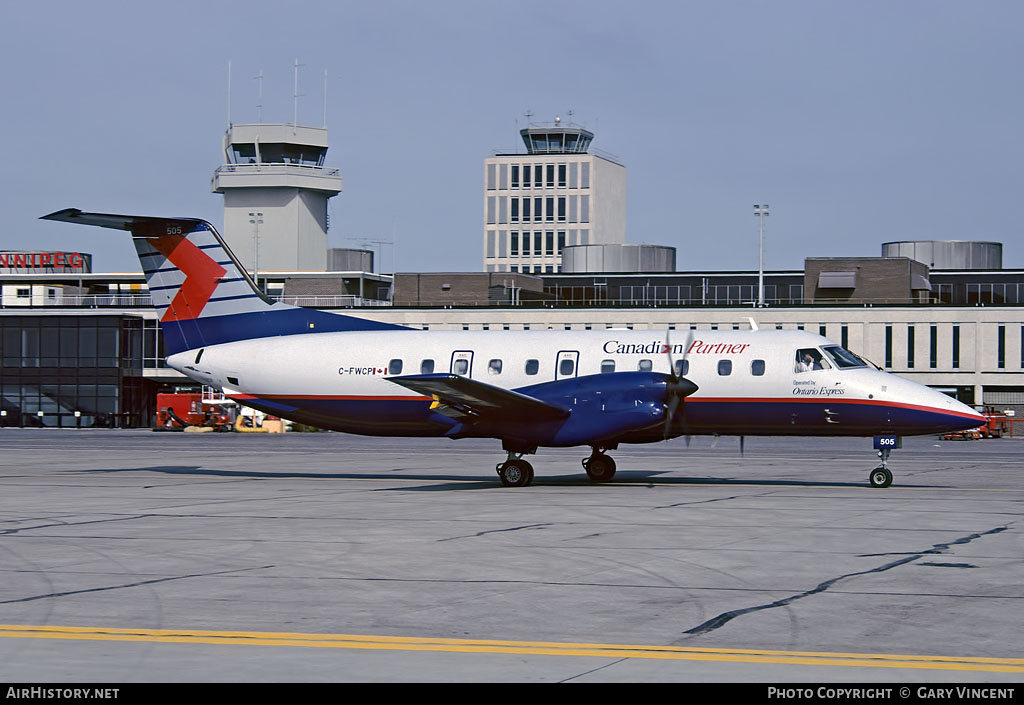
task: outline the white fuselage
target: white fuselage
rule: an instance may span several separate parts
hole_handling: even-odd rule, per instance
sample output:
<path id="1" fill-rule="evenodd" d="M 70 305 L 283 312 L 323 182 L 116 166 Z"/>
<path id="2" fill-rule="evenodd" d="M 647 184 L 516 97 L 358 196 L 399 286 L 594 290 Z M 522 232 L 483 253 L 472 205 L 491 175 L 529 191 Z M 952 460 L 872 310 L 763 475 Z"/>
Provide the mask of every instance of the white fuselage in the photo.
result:
<path id="1" fill-rule="evenodd" d="M 314 406 L 313 419 L 330 428 L 386 435 L 389 414 L 399 421 L 394 435 L 426 435 L 428 427 L 411 428 L 416 414 L 406 402 L 420 402 L 415 409 L 427 409 L 430 399 L 389 381 L 386 377 L 432 373 L 455 374 L 505 389 L 519 390 L 555 380 L 631 371 L 667 372 L 684 361 L 682 375 L 699 387 L 686 401 L 689 433 L 827 435 L 914 434 L 938 430 L 946 416 L 983 421 L 972 409 L 936 391 L 866 365 L 797 371 L 795 355 L 801 350 L 835 346 L 824 337 L 800 331 L 755 330 L 751 331 L 639 331 L 610 329 L 594 331 L 430 331 L 408 330 L 305 334 L 237 341 L 179 353 L 167 359 L 170 366 L 203 383 L 223 388 L 229 396 L 288 418 L 303 419 Z M 324 424 L 324 414 L 336 419 L 338 423 Z M 929 413 L 940 423 L 929 424 Z"/>

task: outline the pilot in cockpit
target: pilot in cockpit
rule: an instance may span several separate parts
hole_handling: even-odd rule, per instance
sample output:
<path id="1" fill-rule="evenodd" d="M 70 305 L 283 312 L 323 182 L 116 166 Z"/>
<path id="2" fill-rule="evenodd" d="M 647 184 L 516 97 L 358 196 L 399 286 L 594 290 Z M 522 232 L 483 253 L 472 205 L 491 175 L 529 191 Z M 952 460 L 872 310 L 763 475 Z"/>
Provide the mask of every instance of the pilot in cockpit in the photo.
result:
<path id="1" fill-rule="evenodd" d="M 812 349 L 803 349 L 797 350 L 795 372 L 803 372 L 823 369 L 820 353 L 816 350 Z"/>

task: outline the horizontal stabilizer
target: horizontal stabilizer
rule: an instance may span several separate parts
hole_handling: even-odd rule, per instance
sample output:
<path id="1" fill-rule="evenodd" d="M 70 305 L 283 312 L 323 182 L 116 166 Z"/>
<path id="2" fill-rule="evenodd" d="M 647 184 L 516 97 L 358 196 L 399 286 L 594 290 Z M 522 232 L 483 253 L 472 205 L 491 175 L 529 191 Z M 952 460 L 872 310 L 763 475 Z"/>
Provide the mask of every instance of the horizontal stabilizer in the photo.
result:
<path id="1" fill-rule="evenodd" d="M 432 397 L 438 402 L 469 414 L 490 419 L 498 418 L 513 421 L 540 421 L 566 418 L 570 413 L 569 409 L 523 394 L 453 374 L 440 373 L 435 374 L 386 377 L 390 381 L 424 395 Z"/>
<path id="2" fill-rule="evenodd" d="M 171 218 L 86 212 L 69 207 L 42 217 L 47 220 L 102 227 L 130 232 L 154 307 L 158 313 L 166 352 L 171 354 L 223 343 L 285 335 L 373 330 L 408 330 L 402 326 L 325 311 L 299 307 L 271 299 L 259 288 L 210 223 L 197 218 Z"/>
<path id="3" fill-rule="evenodd" d="M 203 221 L 193 218 L 166 218 L 113 214 L 89 213 L 73 208 L 68 208 L 40 217 L 42 219 L 103 227 L 114 229 L 129 231 L 136 225 L 163 223 L 198 223 Z"/>

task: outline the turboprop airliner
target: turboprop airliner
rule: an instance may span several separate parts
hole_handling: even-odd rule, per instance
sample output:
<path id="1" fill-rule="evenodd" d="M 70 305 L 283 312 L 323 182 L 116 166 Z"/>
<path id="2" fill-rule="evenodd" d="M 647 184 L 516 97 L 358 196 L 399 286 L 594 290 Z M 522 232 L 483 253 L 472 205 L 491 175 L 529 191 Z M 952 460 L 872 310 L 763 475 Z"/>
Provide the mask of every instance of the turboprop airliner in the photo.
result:
<path id="1" fill-rule="evenodd" d="M 337 431 L 374 435 L 498 439 L 508 457 L 495 468 L 505 487 L 532 484 L 535 469 L 523 458 L 543 447 L 589 446 L 591 454 L 581 462 L 592 482 L 611 481 L 617 467 L 608 452 L 625 443 L 649 443 L 690 435 L 733 435 L 744 436 L 873 436 L 881 462 L 868 476 L 872 487 L 888 487 L 894 479 L 886 461 L 902 436 L 938 433 L 979 427 L 985 419 L 969 407 L 941 393 L 883 371 L 822 336 L 791 330 L 688 330 L 683 340 L 680 331 L 628 330 L 564 331 L 427 331 L 273 301 L 262 294 L 212 226 L 202 220 L 90 213 L 68 208 L 43 218 L 130 231 L 161 323 L 168 365 L 200 383 L 217 387 L 241 404 L 291 420 Z"/>

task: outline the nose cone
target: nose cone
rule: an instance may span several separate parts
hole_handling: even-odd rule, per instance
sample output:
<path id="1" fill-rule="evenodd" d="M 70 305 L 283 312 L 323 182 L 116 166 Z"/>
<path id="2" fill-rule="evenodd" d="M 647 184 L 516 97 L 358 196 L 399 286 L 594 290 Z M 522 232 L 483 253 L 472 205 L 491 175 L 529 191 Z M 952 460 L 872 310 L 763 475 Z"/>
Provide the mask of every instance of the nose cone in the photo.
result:
<path id="1" fill-rule="evenodd" d="M 933 390 L 928 390 L 931 394 L 927 402 L 939 416 L 937 420 L 943 427 L 940 431 L 955 431 L 976 428 L 986 423 L 985 417 L 972 408 L 940 392 Z"/>
<path id="2" fill-rule="evenodd" d="M 985 423 L 985 417 L 970 407 L 941 392 L 892 374 L 879 371 L 875 375 L 874 382 L 885 386 L 878 398 L 882 400 L 885 410 L 888 432 L 906 435 L 921 435 L 950 432 L 976 428 Z"/>
<path id="3" fill-rule="evenodd" d="M 973 428 L 986 422 L 985 416 L 974 409 L 956 400 L 951 400 L 952 404 L 950 410 L 953 413 L 963 416 L 965 424 L 970 423 L 970 425 L 965 425 L 964 428 Z"/>

